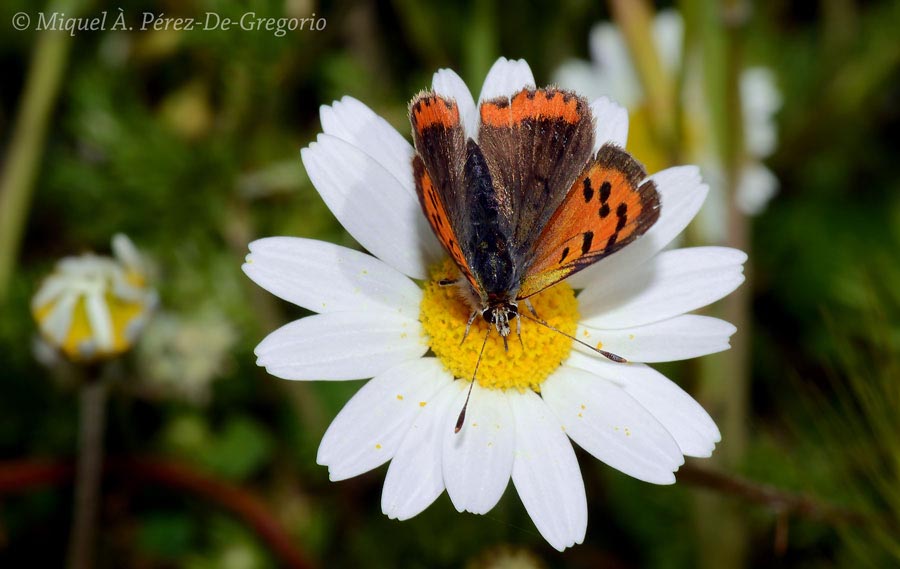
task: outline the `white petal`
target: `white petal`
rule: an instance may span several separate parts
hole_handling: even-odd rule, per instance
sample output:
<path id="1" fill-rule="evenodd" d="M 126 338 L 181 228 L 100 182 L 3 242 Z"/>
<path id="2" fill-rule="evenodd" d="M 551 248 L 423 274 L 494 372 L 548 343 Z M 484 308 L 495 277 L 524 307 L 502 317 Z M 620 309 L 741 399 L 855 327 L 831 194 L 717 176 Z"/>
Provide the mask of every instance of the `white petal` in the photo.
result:
<path id="1" fill-rule="evenodd" d="M 32 299 L 31 304 L 32 311 L 36 311 L 57 298 L 65 291 L 69 283 L 64 277 L 55 274 L 48 277 L 42 282 L 40 287 Z"/>
<path id="2" fill-rule="evenodd" d="M 560 419 L 568 435 L 581 447 L 606 464 L 640 480 L 657 484 L 672 484 L 675 480 L 673 473 L 683 462 L 682 453 L 669 432 L 642 406 L 618 385 L 583 370 L 563 366 L 542 384 L 542 396 Z"/>
<path id="3" fill-rule="evenodd" d="M 662 252 L 650 262 L 631 271 L 610 275 L 587 288 L 577 297 L 585 325 L 603 329 L 617 329 L 634 327 L 663 320 L 700 308 L 718 300 L 736 289 L 744 280 L 742 264 L 747 260 L 746 254 L 736 249 L 720 247 L 693 247 Z"/>
<path id="4" fill-rule="evenodd" d="M 323 132 L 341 139 L 360 149 L 386 169 L 402 186 L 411 196 L 416 197 L 411 163 L 415 152 L 411 144 L 385 120 L 374 112 L 367 106 L 353 97 L 346 96 L 329 106 L 320 106 L 320 116 Z"/>
<path id="5" fill-rule="evenodd" d="M 139 272 L 143 270 L 144 266 L 144 262 L 139 252 L 130 239 L 125 234 L 117 233 L 112 237 L 112 249 L 115 256 L 124 266 L 130 270 Z"/>
<path id="6" fill-rule="evenodd" d="M 590 104 L 595 123 L 595 138 L 593 152 L 596 153 L 604 144 L 609 143 L 625 148 L 627 140 L 629 123 L 627 110 L 603 96 Z"/>
<path id="7" fill-rule="evenodd" d="M 108 306 L 103 295 L 103 291 L 96 291 L 86 295 L 85 300 L 85 307 L 93 338 L 101 350 L 107 351 L 112 349 L 114 342 L 113 326 Z"/>
<path id="8" fill-rule="evenodd" d="M 464 385 L 459 382 L 449 382 L 429 400 L 416 417 L 389 466 L 382 493 L 382 510 L 389 518 L 403 520 L 416 516 L 428 507 L 445 490 L 442 467 L 442 446 L 446 424 L 445 418 L 449 412 L 459 413 L 451 405 Z"/>
<path id="9" fill-rule="evenodd" d="M 270 374 L 285 379 L 312 380 L 346 380 L 372 377 L 402 362 L 418 358 L 428 350 L 423 340 L 419 322 L 403 316 L 381 312 L 368 313 L 358 312 L 337 312 L 310 316 L 285 325 L 270 334 L 256 348 L 257 364 L 265 367 Z"/>
<path id="10" fill-rule="evenodd" d="M 426 279 L 428 267 L 445 256 L 422 212 L 417 199 L 406 190 L 401 183 L 376 161 L 350 143 L 326 134 L 320 134 L 316 142 L 301 151 L 304 165 L 312 182 L 329 208 L 348 232 L 367 250 L 393 267 L 412 278 Z"/>
<path id="11" fill-rule="evenodd" d="M 602 94 L 607 95 L 620 104 L 628 108 L 632 108 L 638 105 L 643 100 L 643 95 L 628 49 L 620 32 L 611 24 L 603 23 L 595 26 L 591 31 L 589 41 L 592 59 L 599 69 L 598 80 L 602 80 L 607 85 Z"/>
<path id="12" fill-rule="evenodd" d="M 602 349 L 613 353 L 624 358 L 630 362 L 643 362 L 647 363 L 675 361 L 693 358 L 723 351 L 730 347 L 729 338 L 737 331 L 733 325 L 723 320 L 706 316 L 694 315 L 682 315 L 659 322 L 631 328 L 612 330 L 605 330 L 583 325 L 579 327 L 578 338 L 592 345 L 602 344 Z M 594 353 L 577 344 L 577 349 L 586 353 Z"/>
<path id="13" fill-rule="evenodd" d="M 567 361 L 566 365 L 589 371 L 603 378 L 616 382 L 656 418 L 673 437 L 684 455 L 698 457 L 707 457 L 711 455 L 716 443 L 721 440 L 720 432 L 714 422 L 703 408 L 688 394 L 662 374 L 650 367 L 642 364 L 618 364 L 578 353 L 573 353 Z"/>
<path id="14" fill-rule="evenodd" d="M 41 329 L 58 345 L 62 344 L 69 333 L 72 323 L 75 306 L 79 298 L 77 293 L 69 291 L 70 292 L 64 292 L 41 323 Z"/>
<path id="15" fill-rule="evenodd" d="M 462 409 L 466 396 L 465 390 L 461 390 L 452 403 L 444 423 L 443 458 L 443 474 L 448 493 L 457 510 L 483 514 L 491 510 L 503 494 L 511 475 L 515 443 L 514 419 L 505 394 L 498 390 L 481 388 L 477 383 L 473 389 L 468 406 L 465 423 L 459 433 L 454 433 L 458 411 Z"/>
<path id="16" fill-rule="evenodd" d="M 451 382 L 452 378 L 435 358 L 421 358 L 397 365 L 377 375 L 360 389 L 344 407 L 331 424 L 322 439 L 317 456 L 317 463 L 329 467 L 329 480 L 336 481 L 354 477 L 379 466 L 392 458 L 406 435 L 417 414 L 423 409 L 420 402 L 429 400 L 444 386 Z"/>
<path id="17" fill-rule="evenodd" d="M 143 286 L 137 286 L 128 280 L 124 270 L 118 269 L 109 274 L 110 284 L 110 290 L 114 296 L 122 300 L 133 302 L 146 302 L 148 296 L 154 293 L 154 291 Z"/>
<path id="18" fill-rule="evenodd" d="M 575 288 L 584 288 L 602 275 L 616 273 L 642 263 L 664 248 L 683 230 L 699 211 L 709 191 L 709 187 L 702 183 L 699 169 L 695 166 L 680 166 L 661 171 L 648 178 L 656 183 L 661 198 L 661 212 L 659 220 L 640 238 L 620 251 L 598 262 L 573 276 L 568 282 Z"/>
<path id="19" fill-rule="evenodd" d="M 673 81 L 681 63 L 684 34 L 684 24 L 679 12 L 673 9 L 661 10 L 654 19 L 652 33 L 655 44 L 665 70 Z"/>
<path id="20" fill-rule="evenodd" d="M 508 60 L 504 57 L 500 57 L 490 69 L 484 82 L 478 102 L 479 106 L 484 101 L 500 97 L 510 97 L 525 88 L 535 88 L 535 81 L 531 69 L 525 60 Z"/>
<path id="21" fill-rule="evenodd" d="M 254 241 L 249 246 L 250 252 L 242 269 L 257 284 L 283 299 L 309 310 L 321 313 L 341 311 L 386 311 L 416 317 L 422 297 L 421 289 L 406 276 L 375 257 L 350 249 L 322 241 L 288 237 L 273 237 Z"/>
<path id="22" fill-rule="evenodd" d="M 512 480 L 526 509 L 542 536 L 555 548 L 560 551 L 584 540 L 587 523 L 587 505 L 584 486 L 578 463 L 570 442 L 562 430 L 560 421 L 538 395 L 531 390 L 521 393 L 510 389 L 508 396 L 515 420 L 516 440 L 515 455 L 512 472 Z"/>
<path id="23" fill-rule="evenodd" d="M 599 74 L 597 68 L 587 62 L 578 60 L 570 60 L 563 63 L 553 74 L 553 83 L 563 88 L 573 91 L 590 100 L 609 94 L 606 88 L 606 83 L 598 79 Z"/>
<path id="24" fill-rule="evenodd" d="M 444 97 L 455 100 L 458 106 L 462 123 L 467 137 L 477 140 L 479 117 L 471 92 L 462 79 L 452 69 L 441 69 L 434 74 L 432 82 L 432 88 L 435 93 Z"/>

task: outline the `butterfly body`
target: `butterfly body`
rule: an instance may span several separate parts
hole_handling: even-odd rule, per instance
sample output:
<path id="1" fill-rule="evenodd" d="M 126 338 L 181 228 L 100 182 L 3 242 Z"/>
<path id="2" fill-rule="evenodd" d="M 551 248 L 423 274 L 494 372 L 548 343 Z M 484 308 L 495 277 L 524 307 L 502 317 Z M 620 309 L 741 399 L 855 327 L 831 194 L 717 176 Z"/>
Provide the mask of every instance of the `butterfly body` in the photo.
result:
<path id="1" fill-rule="evenodd" d="M 518 303 L 627 245 L 647 230 L 658 218 L 660 207 L 658 192 L 641 165 L 620 147 L 607 144 L 594 153 L 594 124 L 587 101 L 569 92 L 551 89 L 524 89 L 511 97 L 484 101 L 479 108 L 481 123 L 478 133 L 464 133 L 456 101 L 430 93 L 419 94 L 409 106 L 416 151 L 412 166 L 420 203 L 437 237 L 460 270 L 459 284 L 473 309 L 473 318 L 479 315 L 492 325 L 504 339 L 512 332 L 510 323 L 519 316 Z"/>

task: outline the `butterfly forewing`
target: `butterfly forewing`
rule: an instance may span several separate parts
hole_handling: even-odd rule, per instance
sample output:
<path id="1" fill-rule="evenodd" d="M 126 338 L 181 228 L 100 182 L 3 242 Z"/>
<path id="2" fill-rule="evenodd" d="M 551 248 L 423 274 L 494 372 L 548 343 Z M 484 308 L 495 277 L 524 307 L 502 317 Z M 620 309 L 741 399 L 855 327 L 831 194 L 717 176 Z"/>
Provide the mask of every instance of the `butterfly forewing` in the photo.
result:
<path id="1" fill-rule="evenodd" d="M 481 124 L 478 141 L 490 170 L 501 211 L 501 228 L 507 236 L 512 253 L 519 257 L 527 251 L 553 213 L 565 197 L 567 191 L 590 159 L 593 142 L 593 122 L 589 106 L 585 100 L 570 92 L 552 88 L 523 90 L 508 98 L 504 97 L 483 102 L 480 108 Z"/>
<path id="2" fill-rule="evenodd" d="M 413 160 L 413 171 L 417 194 L 424 212 L 436 236 L 451 256 L 463 275 L 473 287 L 477 286 L 464 251 L 470 235 L 471 229 L 466 210 L 466 192 L 464 176 L 464 169 L 466 154 L 466 138 L 460 119 L 458 106 L 455 102 L 430 93 L 423 93 L 416 97 L 410 105 L 410 117 L 417 154 Z"/>
<path id="3" fill-rule="evenodd" d="M 600 149 L 594 161 L 574 182 L 564 200 L 550 218 L 540 235 L 533 243 L 529 262 L 517 298 L 527 298 L 624 247 L 646 232 L 658 219 L 660 211 L 660 200 L 655 184 L 646 178 L 646 172 L 642 165 L 623 149 L 608 143 Z"/>

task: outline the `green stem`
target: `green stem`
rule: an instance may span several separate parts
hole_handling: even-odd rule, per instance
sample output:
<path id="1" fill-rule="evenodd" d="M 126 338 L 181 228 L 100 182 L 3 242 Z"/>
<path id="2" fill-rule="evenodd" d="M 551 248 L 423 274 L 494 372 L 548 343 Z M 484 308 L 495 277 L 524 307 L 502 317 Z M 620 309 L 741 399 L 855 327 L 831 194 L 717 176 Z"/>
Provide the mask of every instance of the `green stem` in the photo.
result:
<path id="1" fill-rule="evenodd" d="M 73 527 L 69 542 L 68 561 L 68 569 L 89 569 L 94 566 L 94 553 L 96 537 L 98 507 L 100 499 L 100 487 L 103 459 L 103 448 L 108 387 L 105 381 L 97 375 L 88 379 L 81 388 L 80 402 L 79 449 L 77 463 Z"/>
<path id="2" fill-rule="evenodd" d="M 749 228 L 746 218 L 736 207 L 735 197 L 745 160 L 742 101 L 740 95 L 740 77 L 743 69 L 741 33 L 746 7 L 741 0 L 681 0 L 687 36 L 685 58 L 701 55 L 706 99 L 712 123 L 712 133 L 725 174 L 724 192 L 727 205 L 727 244 L 745 251 L 749 249 Z M 732 339 L 732 348 L 727 352 L 703 358 L 694 365 L 698 376 L 698 398 L 717 420 L 721 428 L 723 442 L 710 461 L 729 471 L 739 470 L 748 445 L 748 395 L 749 385 L 748 362 L 748 340 L 751 335 L 749 317 L 749 282 L 745 284 L 714 309 L 714 313 L 736 325 L 738 332 Z M 747 557 L 748 545 L 746 511 L 736 504 L 712 495 L 698 495 L 695 500 L 695 521 L 698 533 L 698 567 L 744 567 Z M 694 244 L 710 244 L 695 228 L 689 235 Z"/>
<path id="3" fill-rule="evenodd" d="M 623 35 L 645 95 L 650 113 L 652 132 L 661 148 L 665 148 L 670 161 L 674 161 L 678 154 L 675 78 L 670 76 L 663 67 L 653 36 L 653 13 L 646 0 L 608 0 L 611 12 Z"/>
<path id="4" fill-rule="evenodd" d="M 728 245 L 750 254 L 749 224 L 746 216 L 737 206 L 737 194 L 745 162 L 745 151 L 743 121 L 743 108 L 740 92 L 740 78 L 742 70 L 742 12 L 744 8 L 740 0 L 725 0 L 724 13 L 726 32 L 726 55 L 725 80 L 726 110 L 724 118 L 726 135 L 723 144 L 723 161 L 726 171 L 726 188 L 728 199 Z M 725 376 L 730 386 L 724 393 L 725 426 L 731 437 L 725 457 L 730 466 L 736 466 L 746 451 L 747 427 L 747 406 L 749 386 L 749 364 L 748 341 L 751 335 L 750 322 L 748 317 L 751 282 L 749 278 L 747 282 L 726 298 L 722 305 L 726 318 L 740 330 L 732 339 L 732 348 L 725 355 Z"/>
<path id="5" fill-rule="evenodd" d="M 29 208 L 50 118 L 68 60 L 73 37 L 69 33 L 44 31 L 39 33 L 30 64 L 19 110 L 15 118 L 0 180 L 0 306 L 5 302 L 14 269 Z M 46 7 L 46 12 L 62 12 L 74 18 L 81 12 L 79 2 L 62 0 Z"/>

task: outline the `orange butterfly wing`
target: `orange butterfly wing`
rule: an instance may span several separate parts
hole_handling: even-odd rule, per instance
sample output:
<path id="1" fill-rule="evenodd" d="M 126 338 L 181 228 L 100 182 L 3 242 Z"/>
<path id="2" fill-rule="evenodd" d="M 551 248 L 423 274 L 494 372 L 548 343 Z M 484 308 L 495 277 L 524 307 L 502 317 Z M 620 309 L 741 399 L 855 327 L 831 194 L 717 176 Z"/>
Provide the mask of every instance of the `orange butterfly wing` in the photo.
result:
<path id="1" fill-rule="evenodd" d="M 415 156 L 413 163 L 416 186 L 422 208 L 434 232 L 438 239 L 454 261 L 461 272 L 473 287 L 477 287 L 475 279 L 461 250 L 458 239 L 451 225 L 449 217 L 437 190 L 420 157 Z"/>
<path id="2" fill-rule="evenodd" d="M 460 239 L 466 237 L 462 206 L 465 197 L 463 175 L 463 165 L 465 158 L 465 138 L 460 121 L 459 109 L 455 102 L 430 93 L 423 93 L 416 97 L 410 105 L 410 117 L 417 154 L 413 160 L 414 181 L 421 206 L 434 233 L 466 279 L 477 290 L 476 281 L 461 248 Z"/>
<path id="3" fill-rule="evenodd" d="M 516 298 L 523 299 L 533 295 L 624 247 L 645 233 L 658 219 L 661 206 L 658 192 L 653 181 L 644 181 L 647 173 L 640 163 L 624 150 L 608 143 L 600 149 L 596 157 L 577 179 L 534 243 L 530 260 Z"/>

